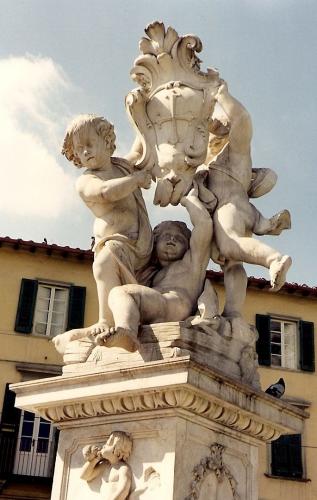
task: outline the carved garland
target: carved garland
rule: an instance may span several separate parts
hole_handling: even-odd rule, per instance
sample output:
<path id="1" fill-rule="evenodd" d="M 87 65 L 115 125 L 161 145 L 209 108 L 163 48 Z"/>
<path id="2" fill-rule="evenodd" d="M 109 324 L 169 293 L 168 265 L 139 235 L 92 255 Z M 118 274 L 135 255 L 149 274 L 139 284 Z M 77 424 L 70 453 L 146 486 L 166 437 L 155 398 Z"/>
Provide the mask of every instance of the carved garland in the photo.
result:
<path id="1" fill-rule="evenodd" d="M 216 402 L 211 401 L 192 391 L 181 389 L 170 389 L 150 393 L 116 396 L 82 402 L 72 402 L 65 404 L 52 407 L 40 408 L 34 408 L 42 417 L 55 423 L 67 421 L 80 418 L 90 418 L 100 416 L 106 416 L 159 409 L 182 408 L 213 421 L 217 422 L 264 441 L 269 441 L 277 439 L 280 435 L 279 431 L 271 425 L 265 424 L 251 415 L 247 414 L 232 407 L 222 405 L 220 401 Z"/>
<path id="2" fill-rule="evenodd" d="M 198 500 L 201 486 L 205 477 L 212 472 L 214 472 L 219 483 L 221 483 L 226 477 L 230 484 L 234 500 L 240 500 L 240 496 L 237 492 L 237 482 L 226 465 L 223 464 L 223 452 L 225 447 L 219 444 L 215 443 L 210 446 L 210 455 L 202 459 L 199 464 L 194 467 L 193 472 L 193 479 L 190 485 L 190 494 L 184 500 Z"/>

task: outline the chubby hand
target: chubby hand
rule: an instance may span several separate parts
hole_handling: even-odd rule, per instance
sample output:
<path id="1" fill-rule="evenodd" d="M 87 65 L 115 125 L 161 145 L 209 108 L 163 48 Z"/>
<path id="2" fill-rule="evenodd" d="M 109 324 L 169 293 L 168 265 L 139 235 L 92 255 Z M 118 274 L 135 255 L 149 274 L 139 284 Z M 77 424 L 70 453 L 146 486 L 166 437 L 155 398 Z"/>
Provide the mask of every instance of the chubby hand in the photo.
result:
<path id="1" fill-rule="evenodd" d="M 96 458 L 99 458 L 100 451 L 100 447 L 99 447 L 95 445 L 88 445 L 83 448 L 83 454 L 84 458 L 88 461 L 91 461 Z"/>
<path id="2" fill-rule="evenodd" d="M 138 185 L 140 188 L 149 189 L 151 185 L 152 176 L 150 172 L 151 171 L 145 170 L 135 171 L 134 176 L 136 177 L 138 184 Z"/>
<path id="3" fill-rule="evenodd" d="M 180 201 L 180 203 L 184 206 L 186 206 L 186 201 L 190 198 L 194 198 L 192 197 L 199 199 L 199 184 L 203 184 L 205 180 L 208 176 L 208 170 L 204 169 L 197 172 L 194 177 L 192 185 L 189 191 L 186 196 L 183 197 Z"/>

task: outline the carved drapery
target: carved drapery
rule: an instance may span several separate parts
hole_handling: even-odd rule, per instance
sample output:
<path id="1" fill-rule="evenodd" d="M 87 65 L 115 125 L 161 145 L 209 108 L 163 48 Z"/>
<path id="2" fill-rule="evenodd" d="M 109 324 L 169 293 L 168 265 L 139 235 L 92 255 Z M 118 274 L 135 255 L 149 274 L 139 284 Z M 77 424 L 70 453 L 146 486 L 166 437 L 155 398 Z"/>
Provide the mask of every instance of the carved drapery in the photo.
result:
<path id="1" fill-rule="evenodd" d="M 231 490 L 233 500 L 240 500 L 240 497 L 237 491 L 237 485 L 238 483 L 231 473 L 229 468 L 223 463 L 223 454 L 225 447 L 217 443 L 215 443 L 210 446 L 210 454 L 202 459 L 199 464 L 194 467 L 192 475 L 193 477 L 190 486 L 190 494 L 184 500 L 195 500 L 199 499 L 201 489 L 204 481 L 209 474 L 214 473 L 215 476 L 218 483 L 222 483 L 226 479 L 228 480 Z"/>

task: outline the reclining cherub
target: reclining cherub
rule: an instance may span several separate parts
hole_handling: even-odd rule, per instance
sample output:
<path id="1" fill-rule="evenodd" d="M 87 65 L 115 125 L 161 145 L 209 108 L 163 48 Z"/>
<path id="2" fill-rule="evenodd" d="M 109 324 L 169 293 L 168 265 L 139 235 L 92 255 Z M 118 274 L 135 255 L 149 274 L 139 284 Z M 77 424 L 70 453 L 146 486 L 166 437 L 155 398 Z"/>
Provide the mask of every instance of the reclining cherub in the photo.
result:
<path id="1" fill-rule="evenodd" d="M 194 228 L 191 233 L 184 222 L 168 221 L 162 222 L 154 229 L 155 255 L 157 262 L 157 271 L 152 279 L 152 288 L 136 284 L 119 286 L 112 289 L 109 295 L 109 306 L 114 317 L 115 327 L 97 336 L 96 341 L 109 347 L 120 345 L 120 337 L 130 337 L 135 343 L 135 348 L 140 347 L 137 338 L 140 324 L 145 324 L 186 320 L 197 308 L 197 301 L 203 290 L 205 279 L 206 270 L 209 259 L 212 236 L 212 221 L 208 212 L 198 198 L 198 193 L 196 180 L 194 180 L 194 187 L 186 197 L 182 198 L 181 202 L 188 212 Z M 218 316 L 218 300 L 214 292 L 214 303 L 208 305 L 213 311 L 212 316 Z M 207 173 L 199 173 L 200 178 Z"/>
<path id="2" fill-rule="evenodd" d="M 204 288 L 206 268 L 210 257 L 210 250 L 213 224 L 210 215 L 198 198 L 197 183 L 194 179 L 194 187 L 187 196 L 183 198 L 181 202 L 188 212 L 193 226 L 192 233 L 184 222 L 166 221 L 159 224 L 154 230 L 155 246 L 153 252 L 156 264 L 152 268 L 151 288 L 138 284 L 129 284 L 115 287 L 109 292 L 108 305 L 114 318 L 114 326 L 105 331 L 93 336 L 97 344 L 109 347 L 119 346 L 133 352 L 139 348 L 138 333 L 140 324 L 145 324 L 185 320 L 197 310 L 197 301 Z M 66 337 L 69 332 L 58 336 L 68 342 L 88 335 L 84 328 L 75 332 L 73 337 Z M 218 300 L 214 292 L 214 303 L 209 304 L 209 310 L 213 310 L 212 316 L 216 316 L 218 312 Z M 197 177 L 206 177 L 207 172 L 201 172 Z"/>
<path id="3" fill-rule="evenodd" d="M 217 249 L 218 255 L 212 251 L 212 258 L 223 266 L 226 295 L 226 301 L 224 315 L 229 317 L 239 315 L 245 298 L 247 278 L 241 262 L 263 266 L 269 269 L 272 291 L 278 291 L 284 284 L 287 271 L 291 264 L 291 259 L 288 255 L 284 255 L 267 245 L 253 238 L 251 234 L 262 235 L 268 234 L 273 235 L 280 234 L 282 230 L 290 228 L 290 213 L 285 209 L 269 219 L 265 218 L 249 201 L 249 197 L 256 197 L 264 194 L 272 188 L 276 180 L 275 174 L 268 169 L 252 169 L 251 150 L 252 126 L 250 116 L 244 107 L 229 94 L 226 83 L 222 82 L 215 99 L 225 113 L 225 117 L 220 113 L 221 119 L 214 118 L 211 122 L 211 138 L 207 160 L 209 173 L 207 184 L 208 188 L 216 198 L 216 207 L 213 215 L 214 229 L 214 243 L 213 250 Z"/>

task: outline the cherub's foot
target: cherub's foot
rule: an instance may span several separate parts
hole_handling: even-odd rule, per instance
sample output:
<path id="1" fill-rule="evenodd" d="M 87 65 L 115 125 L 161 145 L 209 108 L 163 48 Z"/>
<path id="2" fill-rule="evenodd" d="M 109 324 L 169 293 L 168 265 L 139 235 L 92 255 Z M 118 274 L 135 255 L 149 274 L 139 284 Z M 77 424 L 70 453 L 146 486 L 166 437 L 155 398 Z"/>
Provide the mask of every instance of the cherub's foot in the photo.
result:
<path id="1" fill-rule="evenodd" d="M 285 255 L 272 262 L 269 270 L 271 279 L 271 291 L 277 292 L 284 284 L 286 279 L 286 274 L 288 270 L 292 263 L 291 257 Z"/>
<path id="2" fill-rule="evenodd" d="M 85 338 L 95 338 L 99 334 L 105 332 L 109 332 L 109 326 L 104 322 L 99 322 L 92 325 L 92 326 L 70 330 L 64 333 L 58 335 L 52 339 L 56 349 L 59 353 L 64 354 L 68 343 L 73 341 L 78 340 Z"/>
<path id="3" fill-rule="evenodd" d="M 87 336 L 87 328 L 82 328 L 78 329 L 75 329 L 67 331 L 54 337 L 52 340 L 56 349 L 59 353 L 64 354 L 68 343 L 74 340 L 78 340 L 79 339 Z"/>
<path id="4" fill-rule="evenodd" d="M 109 328 L 108 324 L 104 321 L 103 320 L 94 324 L 87 328 L 88 331 L 89 329 L 89 335 L 97 338 L 98 335 L 101 334 L 109 332 Z"/>
<path id="5" fill-rule="evenodd" d="M 267 234 L 274 235 L 279 235 L 283 230 L 292 228 L 291 227 L 291 216 L 289 211 L 287 210 L 283 210 L 275 215 L 269 219 L 271 223 L 271 230 L 268 231 Z"/>
<path id="6" fill-rule="evenodd" d="M 95 340 L 98 345 L 109 347 L 121 347 L 126 350 L 130 352 L 134 352 L 138 350 L 140 346 L 140 343 L 137 338 L 137 333 L 125 328 L 119 327 L 111 327 L 108 332 L 104 332 L 96 336 Z"/>

